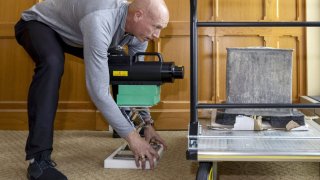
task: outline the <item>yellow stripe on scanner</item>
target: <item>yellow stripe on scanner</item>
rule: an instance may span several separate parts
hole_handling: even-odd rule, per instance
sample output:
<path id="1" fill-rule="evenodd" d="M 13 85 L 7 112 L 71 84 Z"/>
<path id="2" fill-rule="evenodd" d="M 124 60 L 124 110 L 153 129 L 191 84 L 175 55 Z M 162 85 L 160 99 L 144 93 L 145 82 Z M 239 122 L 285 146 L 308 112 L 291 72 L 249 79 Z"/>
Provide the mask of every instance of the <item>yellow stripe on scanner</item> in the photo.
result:
<path id="1" fill-rule="evenodd" d="M 128 71 L 113 71 L 113 76 L 128 76 Z"/>

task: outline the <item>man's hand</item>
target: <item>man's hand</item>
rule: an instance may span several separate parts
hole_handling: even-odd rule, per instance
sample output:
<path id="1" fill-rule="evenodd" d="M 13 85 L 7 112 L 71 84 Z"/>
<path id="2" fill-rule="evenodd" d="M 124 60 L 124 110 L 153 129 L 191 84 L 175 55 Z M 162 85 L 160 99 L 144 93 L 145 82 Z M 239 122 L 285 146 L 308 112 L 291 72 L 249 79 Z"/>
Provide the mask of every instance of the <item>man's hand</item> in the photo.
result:
<path id="1" fill-rule="evenodd" d="M 145 139 L 148 143 L 152 142 L 159 143 L 163 145 L 165 151 L 167 148 L 167 146 L 165 142 L 160 136 L 154 129 L 153 126 L 149 125 L 144 128 L 144 133 Z"/>
<path id="2" fill-rule="evenodd" d="M 136 166 L 139 167 L 141 166 L 144 170 L 146 166 L 146 161 L 148 160 L 150 165 L 150 169 L 153 169 L 154 167 L 154 159 L 159 159 L 159 156 L 157 152 L 153 149 L 149 143 L 142 138 L 140 136 L 136 131 L 132 131 L 125 139 L 126 139 L 129 145 L 129 146 L 135 157 Z"/>

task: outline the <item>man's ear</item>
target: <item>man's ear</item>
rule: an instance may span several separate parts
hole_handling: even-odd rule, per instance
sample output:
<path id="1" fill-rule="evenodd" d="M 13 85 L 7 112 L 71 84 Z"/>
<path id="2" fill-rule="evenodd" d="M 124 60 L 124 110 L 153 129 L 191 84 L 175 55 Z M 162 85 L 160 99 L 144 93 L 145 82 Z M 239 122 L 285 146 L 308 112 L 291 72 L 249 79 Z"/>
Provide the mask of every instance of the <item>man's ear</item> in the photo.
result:
<path id="1" fill-rule="evenodd" d="M 138 10 L 134 13 L 134 21 L 136 22 L 140 21 L 143 17 L 144 11 L 140 9 Z"/>

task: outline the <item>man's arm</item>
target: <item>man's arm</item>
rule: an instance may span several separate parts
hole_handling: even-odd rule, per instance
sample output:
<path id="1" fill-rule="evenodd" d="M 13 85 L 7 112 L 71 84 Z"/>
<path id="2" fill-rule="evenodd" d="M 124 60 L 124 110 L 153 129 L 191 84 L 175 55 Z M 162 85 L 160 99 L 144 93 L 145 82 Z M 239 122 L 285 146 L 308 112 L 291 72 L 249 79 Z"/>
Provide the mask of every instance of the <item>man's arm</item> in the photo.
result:
<path id="1" fill-rule="evenodd" d="M 128 121 L 124 117 L 120 111 L 117 105 L 111 96 L 109 86 L 110 82 L 107 52 L 109 46 L 111 42 L 114 31 L 112 28 L 115 22 L 107 22 L 110 24 L 103 24 L 102 19 L 99 15 L 94 14 L 90 14 L 82 20 L 80 25 L 83 34 L 84 52 L 84 58 L 86 78 L 86 84 L 88 92 L 92 100 L 97 107 L 108 121 L 111 126 L 118 132 L 121 137 L 125 137 L 129 135 L 134 129 Z"/>
<path id="2" fill-rule="evenodd" d="M 122 137 L 127 141 L 135 157 L 137 167 L 141 166 L 144 170 L 145 166 L 145 161 L 139 161 L 139 157 L 147 157 L 149 160 L 151 170 L 154 166 L 153 158 L 159 158 L 159 157 L 156 151 L 143 139 L 140 136 L 122 114 L 120 110 L 110 94 L 109 86 L 110 82 L 107 52 L 109 46 L 114 32 L 110 27 L 115 27 L 112 23 L 105 25 L 101 25 L 101 17 L 96 19 L 94 14 L 90 14 L 95 17 L 93 18 L 83 20 L 80 25 L 83 33 L 84 49 L 84 56 L 86 79 L 86 85 L 90 96 L 94 103 L 108 121 L 109 123 L 118 133 Z"/>

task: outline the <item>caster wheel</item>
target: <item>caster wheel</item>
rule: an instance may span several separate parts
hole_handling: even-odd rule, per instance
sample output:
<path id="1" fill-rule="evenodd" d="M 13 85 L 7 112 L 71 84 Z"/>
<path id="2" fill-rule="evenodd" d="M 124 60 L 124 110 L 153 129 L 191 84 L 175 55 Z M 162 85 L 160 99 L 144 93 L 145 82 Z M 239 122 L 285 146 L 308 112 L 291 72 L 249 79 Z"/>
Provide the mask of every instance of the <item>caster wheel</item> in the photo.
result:
<path id="1" fill-rule="evenodd" d="M 212 162 L 200 162 L 199 164 L 199 168 L 198 168 L 196 180 L 213 180 L 213 167 L 212 169 L 213 165 Z"/>

